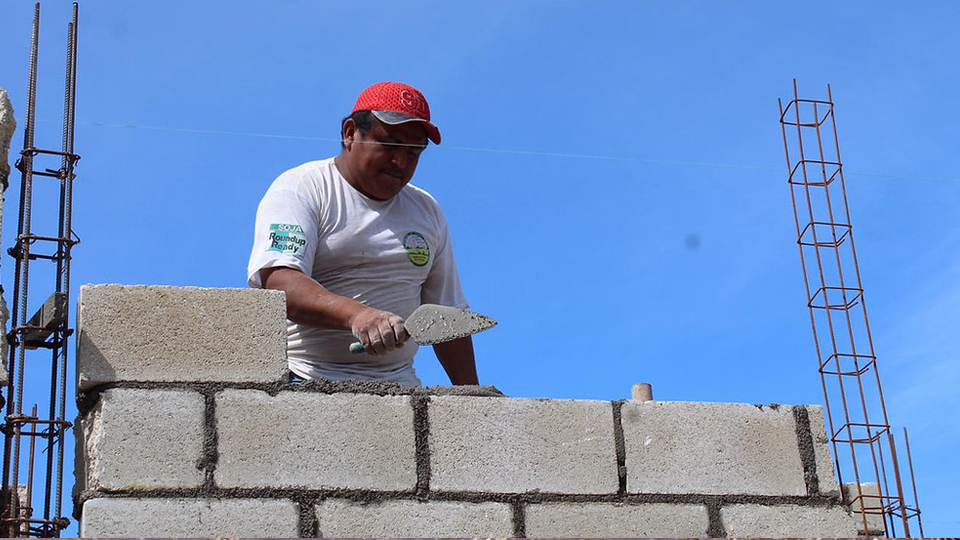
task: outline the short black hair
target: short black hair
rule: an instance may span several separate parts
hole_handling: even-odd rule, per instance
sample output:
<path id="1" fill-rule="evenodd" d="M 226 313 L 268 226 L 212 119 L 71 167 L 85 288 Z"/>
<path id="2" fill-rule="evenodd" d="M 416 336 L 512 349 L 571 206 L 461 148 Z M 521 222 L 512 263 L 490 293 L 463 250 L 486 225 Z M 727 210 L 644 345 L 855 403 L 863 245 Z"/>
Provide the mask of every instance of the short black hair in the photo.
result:
<path id="1" fill-rule="evenodd" d="M 353 113 L 342 120 L 341 127 L 341 148 L 345 148 L 344 137 L 344 130 L 345 124 L 348 119 L 353 119 L 359 133 L 362 135 L 366 134 L 375 124 L 376 118 L 370 110 L 361 110 Z"/>

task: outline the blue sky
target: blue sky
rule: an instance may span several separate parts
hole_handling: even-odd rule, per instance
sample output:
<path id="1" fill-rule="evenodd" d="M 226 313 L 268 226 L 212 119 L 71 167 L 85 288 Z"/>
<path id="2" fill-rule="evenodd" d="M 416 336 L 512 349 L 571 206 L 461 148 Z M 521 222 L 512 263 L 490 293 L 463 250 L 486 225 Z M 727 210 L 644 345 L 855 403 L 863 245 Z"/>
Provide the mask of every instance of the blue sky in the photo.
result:
<path id="1" fill-rule="evenodd" d="M 888 412 L 895 431 L 908 426 L 926 535 L 955 537 L 960 528 L 954 493 L 960 478 L 955 449 L 960 443 L 960 167 L 957 163 L 959 3 L 803 2 L 488 1 L 474 6 L 456 2 L 200 1 L 81 2 L 76 151 L 82 155 L 75 190 L 74 229 L 83 241 L 74 249 L 73 284 L 108 283 L 244 287 L 255 208 L 268 184 L 286 168 L 337 153 L 339 122 L 364 86 L 383 80 L 404 80 L 425 92 L 445 142 L 426 151 L 413 181 L 437 197 L 448 216 L 466 293 L 474 309 L 498 318 L 500 326 L 475 338 L 481 380 L 514 397 L 626 399 L 634 382 L 650 382 L 660 400 L 808 404 L 823 402 L 793 223 L 777 106 L 798 79 L 801 97 L 824 99 L 832 86 L 857 250 Z M 49 1 L 43 4 L 38 144 L 59 148 L 64 39 L 69 3 Z M 32 1 L 7 0 L 0 9 L 0 83 L 9 93 L 23 125 Z M 4 248 L 15 238 L 19 176 L 12 175 L 5 208 Z M 415 364 L 426 385 L 446 382 L 428 349 Z M 12 259 L 4 257 L 1 276 L 9 302 L 12 289 Z"/>

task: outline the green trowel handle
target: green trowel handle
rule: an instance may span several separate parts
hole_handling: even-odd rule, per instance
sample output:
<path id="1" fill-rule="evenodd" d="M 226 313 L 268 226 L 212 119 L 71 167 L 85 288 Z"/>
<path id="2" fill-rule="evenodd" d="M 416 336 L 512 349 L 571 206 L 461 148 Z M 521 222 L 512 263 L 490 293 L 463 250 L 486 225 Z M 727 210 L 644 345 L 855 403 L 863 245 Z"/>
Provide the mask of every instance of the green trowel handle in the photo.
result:
<path id="1" fill-rule="evenodd" d="M 352 354 L 359 354 L 365 352 L 364 347 L 362 343 L 358 341 L 351 344 L 349 349 Z"/>

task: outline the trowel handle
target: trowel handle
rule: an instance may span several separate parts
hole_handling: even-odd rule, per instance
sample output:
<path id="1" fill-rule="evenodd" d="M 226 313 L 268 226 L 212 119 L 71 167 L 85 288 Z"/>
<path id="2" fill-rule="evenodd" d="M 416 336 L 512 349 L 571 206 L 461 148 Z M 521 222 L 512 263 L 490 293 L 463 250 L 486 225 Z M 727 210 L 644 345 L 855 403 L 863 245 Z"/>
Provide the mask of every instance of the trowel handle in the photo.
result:
<path id="1" fill-rule="evenodd" d="M 352 354 L 359 354 L 365 352 L 364 347 L 362 343 L 358 341 L 351 344 L 349 349 Z"/>

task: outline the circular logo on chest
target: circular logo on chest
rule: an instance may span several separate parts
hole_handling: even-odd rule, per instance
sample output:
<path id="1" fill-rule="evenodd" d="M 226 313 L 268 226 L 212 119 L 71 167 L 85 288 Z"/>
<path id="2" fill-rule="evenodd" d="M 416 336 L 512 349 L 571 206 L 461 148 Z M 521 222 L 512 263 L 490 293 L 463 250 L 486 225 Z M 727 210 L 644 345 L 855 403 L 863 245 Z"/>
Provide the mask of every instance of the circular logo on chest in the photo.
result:
<path id="1" fill-rule="evenodd" d="M 429 245 L 423 235 L 418 232 L 408 232 L 403 238 L 403 246 L 411 263 L 419 267 L 426 265 L 430 259 L 430 250 Z"/>

